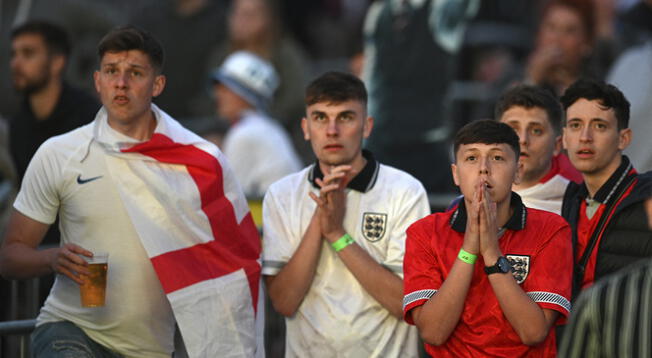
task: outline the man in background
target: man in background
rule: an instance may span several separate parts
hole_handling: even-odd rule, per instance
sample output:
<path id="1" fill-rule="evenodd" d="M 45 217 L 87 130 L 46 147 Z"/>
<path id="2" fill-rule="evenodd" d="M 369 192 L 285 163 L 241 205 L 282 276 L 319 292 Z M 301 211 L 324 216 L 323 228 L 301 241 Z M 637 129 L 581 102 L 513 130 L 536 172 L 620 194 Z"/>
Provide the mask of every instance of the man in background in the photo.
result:
<path id="1" fill-rule="evenodd" d="M 632 141 L 632 131 L 628 128 L 630 104 L 619 89 L 603 82 L 591 80 L 580 80 L 569 87 L 561 98 L 561 102 L 566 111 L 566 120 L 563 137 L 563 144 L 574 167 L 581 172 L 584 180 L 582 184 L 570 183 L 563 199 L 562 215 L 571 225 L 575 252 L 574 285 L 575 294 L 599 279 L 625 267 L 637 260 L 652 256 L 652 173 L 638 174 L 626 155 L 621 154 Z"/>
<path id="2" fill-rule="evenodd" d="M 279 82 L 276 72 L 271 64 L 250 52 L 240 51 L 229 56 L 211 77 L 214 82 L 213 87 L 217 105 L 217 114 L 231 124 L 223 141 L 222 148 L 230 163 L 237 179 L 242 186 L 246 196 L 251 199 L 261 199 L 271 184 L 285 176 L 300 170 L 302 164 L 285 129 L 267 115 L 267 111 Z"/>
<path id="3" fill-rule="evenodd" d="M 67 132 L 91 121 L 100 107 L 99 103 L 95 97 L 69 85 L 63 79 L 71 48 L 67 33 L 57 25 L 42 21 L 33 21 L 22 24 L 11 32 L 12 45 L 10 66 L 14 88 L 25 97 L 19 113 L 10 121 L 10 150 L 19 180 L 23 177 L 28 164 L 38 147 L 48 138 Z"/>
<path id="4" fill-rule="evenodd" d="M 519 160 L 521 164 L 520 182 L 512 186 L 513 190 L 520 195 L 525 205 L 530 208 L 545 210 L 560 214 L 563 196 L 569 181 L 581 182 L 581 175 L 570 163 L 568 159 L 561 151 L 561 128 L 563 117 L 563 111 L 559 102 L 548 90 L 535 86 L 521 85 L 506 91 L 501 97 L 495 107 L 495 119 L 508 125 L 513 128 L 519 137 L 520 151 Z"/>

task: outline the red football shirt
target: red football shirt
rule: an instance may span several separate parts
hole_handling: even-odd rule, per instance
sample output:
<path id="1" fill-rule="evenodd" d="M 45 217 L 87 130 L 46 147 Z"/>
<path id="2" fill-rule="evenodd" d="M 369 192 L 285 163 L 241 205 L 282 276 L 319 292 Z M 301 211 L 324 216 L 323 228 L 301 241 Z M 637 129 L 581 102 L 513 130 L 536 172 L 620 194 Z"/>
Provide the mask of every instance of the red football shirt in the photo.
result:
<path id="1" fill-rule="evenodd" d="M 590 219 L 586 214 L 587 203 L 584 199 L 580 206 L 578 223 L 577 224 L 577 248 L 575 262 L 579 262 L 585 251 L 590 237 L 595 230 L 600 219 L 604 213 L 606 205 L 600 204 L 593 216 Z M 593 283 L 595 275 L 595 266 L 597 258 L 597 248 L 599 244 L 599 239 L 588 259 L 585 266 L 585 274 L 581 286 L 583 290 L 588 287 Z"/>
<path id="2" fill-rule="evenodd" d="M 514 274 L 522 288 L 541 308 L 556 310 L 562 314 L 556 324 L 563 324 L 569 315 L 573 260 L 570 228 L 563 218 L 555 214 L 534 209 L 525 209 L 518 197 L 518 203 L 503 235 L 498 241 L 502 252 L 512 263 L 515 268 Z M 426 344 L 426 351 L 434 357 L 477 357 L 486 356 L 509 357 L 553 357 L 556 353 L 554 329 L 543 343 L 535 347 L 524 345 L 504 315 L 483 268 L 485 264 L 479 256 L 462 314 L 457 326 L 445 344 L 438 346 Z M 458 209 L 431 215 L 416 222 L 408 229 L 404 265 L 404 315 L 407 322 L 413 324 L 410 310 L 424 303 L 435 294 L 446 278 L 458 254 L 463 242 L 466 215 L 463 200 Z"/>

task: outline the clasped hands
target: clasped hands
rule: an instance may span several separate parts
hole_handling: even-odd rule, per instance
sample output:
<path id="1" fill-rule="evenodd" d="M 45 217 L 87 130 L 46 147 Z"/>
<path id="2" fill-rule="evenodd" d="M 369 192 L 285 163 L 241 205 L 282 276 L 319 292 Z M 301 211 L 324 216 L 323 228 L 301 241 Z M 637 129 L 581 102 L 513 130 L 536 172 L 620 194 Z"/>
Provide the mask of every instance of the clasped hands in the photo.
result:
<path id="1" fill-rule="evenodd" d="M 471 254 L 483 256 L 486 265 L 492 265 L 501 254 L 498 243 L 497 210 L 497 204 L 492 200 L 485 180 L 480 177 L 475 187 L 471 202 L 466 202 L 467 217 L 466 230 L 462 248 Z"/>
<path id="2" fill-rule="evenodd" d="M 341 165 L 337 166 L 332 166 L 329 171 L 324 173 L 323 179 L 316 178 L 316 182 L 320 189 L 319 196 L 311 192 L 309 194 L 312 199 L 316 202 L 317 206 L 315 216 L 318 221 L 322 236 L 330 243 L 335 242 L 346 233 L 343 227 L 343 222 L 346 209 L 346 194 L 345 190 L 350 178 L 352 167 L 349 165 Z"/>

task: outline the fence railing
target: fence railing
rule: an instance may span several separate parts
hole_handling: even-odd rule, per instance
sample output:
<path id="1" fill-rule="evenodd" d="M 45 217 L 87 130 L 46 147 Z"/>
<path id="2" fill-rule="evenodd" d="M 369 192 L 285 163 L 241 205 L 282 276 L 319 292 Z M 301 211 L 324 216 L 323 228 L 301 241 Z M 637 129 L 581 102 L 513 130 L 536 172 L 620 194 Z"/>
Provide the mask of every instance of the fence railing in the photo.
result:
<path id="1" fill-rule="evenodd" d="M 30 355 L 29 336 L 35 327 L 36 321 L 35 319 L 30 319 L 28 320 L 20 320 L 0 322 L 0 337 L 4 338 L 6 336 L 18 336 L 18 347 L 13 347 L 18 351 L 13 353 L 19 358 L 25 358 Z M 0 349 L 4 349 L 1 346 Z"/>

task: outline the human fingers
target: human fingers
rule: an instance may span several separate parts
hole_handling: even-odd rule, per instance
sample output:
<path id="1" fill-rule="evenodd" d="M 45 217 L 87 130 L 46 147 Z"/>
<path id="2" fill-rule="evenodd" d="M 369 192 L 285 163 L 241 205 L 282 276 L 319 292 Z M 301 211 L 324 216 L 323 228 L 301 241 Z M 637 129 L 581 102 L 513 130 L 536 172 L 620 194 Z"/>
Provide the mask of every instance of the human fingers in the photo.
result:
<path id="1" fill-rule="evenodd" d="M 318 205 L 316 206 L 323 206 L 325 203 L 325 201 L 312 192 L 309 192 L 309 195 L 312 200 Z"/>
<path id="2" fill-rule="evenodd" d="M 88 264 L 84 257 L 88 257 L 90 258 L 94 256 L 92 252 L 81 247 L 75 244 L 64 244 L 61 248 L 59 256 L 66 259 L 74 264 L 82 266 L 87 266 Z"/>
<path id="3" fill-rule="evenodd" d="M 75 262 L 71 261 L 70 253 L 63 250 L 60 250 L 55 256 L 53 261 L 51 264 L 53 271 L 59 274 L 64 275 L 68 277 L 79 284 L 83 284 L 83 275 L 86 275 L 90 274 L 87 265 L 79 264 Z M 81 260 L 85 263 L 87 262 Z"/>
<path id="4" fill-rule="evenodd" d="M 333 183 L 331 184 L 325 185 L 321 187 L 320 192 L 320 196 L 322 197 L 326 197 L 330 194 L 340 189 L 340 187 L 339 183 Z"/>
<path id="5" fill-rule="evenodd" d="M 347 173 L 343 171 L 334 171 L 329 174 L 324 176 L 323 181 L 325 184 L 338 183 L 345 179 Z"/>
<path id="6" fill-rule="evenodd" d="M 90 251 L 76 244 L 72 243 L 69 243 L 62 246 L 74 254 L 89 257 L 93 257 L 93 253 Z"/>
<path id="7" fill-rule="evenodd" d="M 75 272 L 68 269 L 64 267 L 59 267 L 58 271 L 57 272 L 68 277 L 75 282 L 81 285 L 84 284 L 84 280 L 82 276 L 75 273 Z"/>

